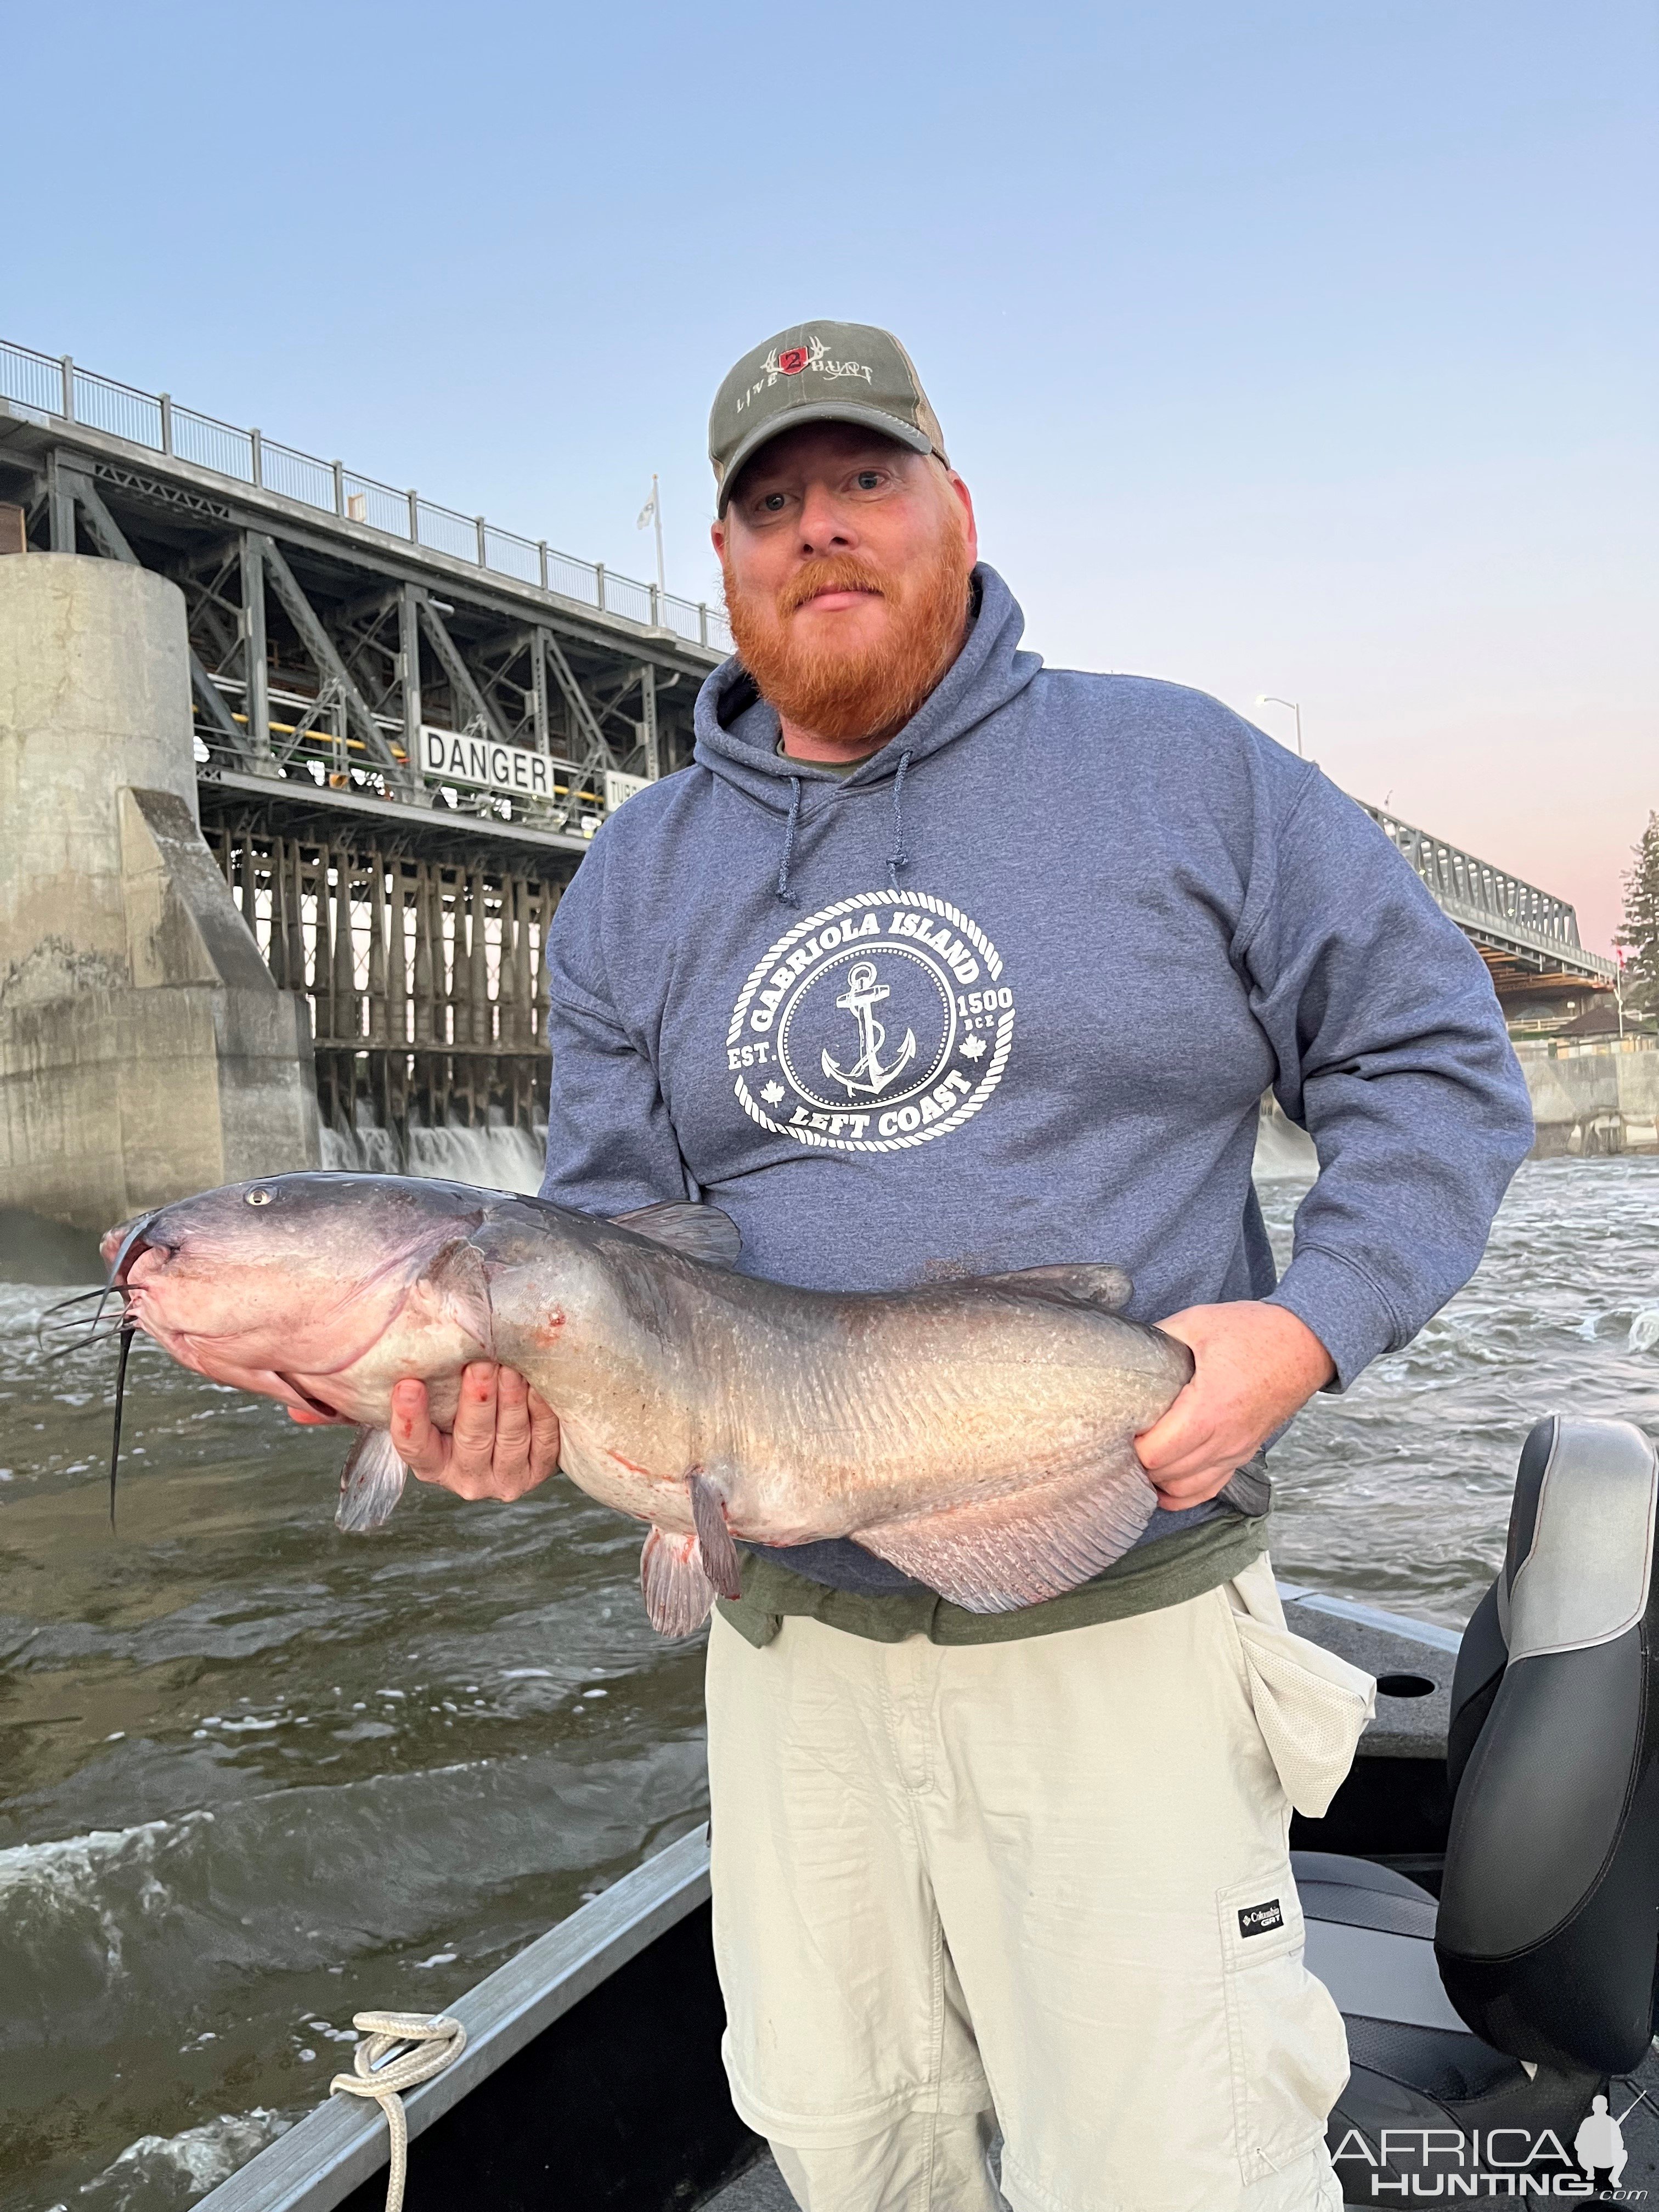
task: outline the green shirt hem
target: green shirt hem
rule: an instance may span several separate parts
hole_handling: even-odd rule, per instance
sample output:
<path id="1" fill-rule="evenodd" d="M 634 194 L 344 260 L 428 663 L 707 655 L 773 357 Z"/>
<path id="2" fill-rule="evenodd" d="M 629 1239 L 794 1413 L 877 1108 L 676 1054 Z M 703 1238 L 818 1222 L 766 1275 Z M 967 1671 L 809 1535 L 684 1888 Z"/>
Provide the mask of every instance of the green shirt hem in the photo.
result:
<path id="1" fill-rule="evenodd" d="M 777 1636 L 785 1617 L 806 1617 L 869 1640 L 894 1644 L 919 1634 L 937 1644 L 974 1644 L 1018 1640 L 1129 1617 L 1187 1601 L 1230 1581 L 1267 1549 L 1267 1515 L 1243 1519 L 1231 1513 L 1126 1555 L 1100 1575 L 1065 1595 L 1006 1613 L 975 1613 L 925 1591 L 874 1597 L 834 1589 L 799 1575 L 775 1560 L 747 1552 L 740 1559 L 741 1597 L 718 1601 L 721 1615 L 757 1650 Z"/>

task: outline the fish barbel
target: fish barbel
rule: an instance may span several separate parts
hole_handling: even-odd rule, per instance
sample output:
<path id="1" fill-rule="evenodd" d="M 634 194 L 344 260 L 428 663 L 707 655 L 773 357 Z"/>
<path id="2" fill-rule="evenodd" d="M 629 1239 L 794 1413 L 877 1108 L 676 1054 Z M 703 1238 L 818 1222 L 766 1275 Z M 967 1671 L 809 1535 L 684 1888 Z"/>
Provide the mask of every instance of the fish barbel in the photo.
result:
<path id="1" fill-rule="evenodd" d="M 775 1547 L 848 1536 L 960 1606 L 979 1613 L 1012 1609 L 1073 1589 L 1117 1559 L 1145 1528 L 1157 1500 L 1132 1442 L 1163 1413 L 1194 1370 L 1186 1346 L 1122 1315 L 1129 1279 L 1108 1264 L 1064 1264 L 872 1294 L 808 1291 L 733 1273 L 738 1232 L 717 1208 L 672 1202 L 605 1220 L 535 1199 L 439 1181 L 305 1172 L 229 1186 L 165 1206 L 108 1233 L 103 1252 L 132 1326 L 203 1375 L 357 1425 L 336 1519 L 353 1531 L 383 1523 L 404 1486 L 388 1429 L 393 1383 L 410 1376 L 426 1383 L 434 1424 L 453 1426 L 465 1364 L 485 1358 L 519 1369 L 560 1418 L 562 1470 L 589 1495 L 650 1525 L 641 1565 L 651 1621 L 665 1635 L 691 1633 L 720 1594 L 738 1594 L 737 1540 Z"/>

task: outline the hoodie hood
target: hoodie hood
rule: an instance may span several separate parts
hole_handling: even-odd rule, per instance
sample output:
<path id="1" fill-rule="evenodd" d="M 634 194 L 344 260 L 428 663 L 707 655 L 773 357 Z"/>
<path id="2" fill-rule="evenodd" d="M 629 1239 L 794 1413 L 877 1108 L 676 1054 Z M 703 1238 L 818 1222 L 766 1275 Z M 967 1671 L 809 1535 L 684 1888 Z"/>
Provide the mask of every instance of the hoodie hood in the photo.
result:
<path id="1" fill-rule="evenodd" d="M 799 805 L 791 786 L 807 787 L 809 805 L 838 790 L 858 790 L 896 779 L 904 763 L 908 775 L 1001 708 L 1024 690 L 1042 667 L 1040 656 L 1019 650 L 1024 614 L 1000 574 L 981 562 L 972 571 L 978 607 L 963 648 L 944 678 L 905 726 L 849 776 L 841 779 L 810 763 L 788 759 L 776 752 L 779 727 L 776 714 L 759 700 L 752 680 L 737 657 L 729 658 L 707 678 L 696 702 L 694 761 L 760 804 L 785 817 Z"/>
<path id="2" fill-rule="evenodd" d="M 969 732 L 1022 692 L 1042 669 L 1040 657 L 1018 650 L 1024 623 L 1022 611 L 997 573 L 981 563 L 972 571 L 975 608 L 966 641 L 956 661 L 907 724 L 849 775 L 839 777 L 812 763 L 788 758 L 779 752 L 777 714 L 760 698 L 750 675 L 733 656 L 708 678 L 696 702 L 694 761 L 782 818 L 775 891 L 782 904 L 797 903 L 790 881 L 802 823 L 842 796 L 890 786 L 891 830 L 887 865 L 890 886 L 896 890 L 908 861 L 904 814 L 908 779 L 915 767 Z"/>

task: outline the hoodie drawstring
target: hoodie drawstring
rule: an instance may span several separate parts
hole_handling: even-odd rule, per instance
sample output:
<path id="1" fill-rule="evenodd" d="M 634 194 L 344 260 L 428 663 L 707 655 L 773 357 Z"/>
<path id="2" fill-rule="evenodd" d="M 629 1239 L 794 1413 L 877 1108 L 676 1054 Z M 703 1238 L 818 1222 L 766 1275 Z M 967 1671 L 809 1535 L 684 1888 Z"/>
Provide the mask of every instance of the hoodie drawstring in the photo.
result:
<path id="1" fill-rule="evenodd" d="M 893 805 L 894 828 L 894 849 L 889 860 L 890 888 L 898 890 L 898 871 L 910 865 L 905 848 L 902 806 L 902 793 L 912 753 L 907 750 L 901 754 L 894 786 Z"/>
<path id="2" fill-rule="evenodd" d="M 789 887 L 789 876 L 794 852 L 802 797 L 802 779 L 798 775 L 791 775 L 792 796 L 776 885 L 776 896 L 780 901 L 793 905 L 799 902 Z"/>
<path id="3" fill-rule="evenodd" d="M 775 894 L 781 902 L 792 905 L 799 903 L 790 886 L 790 878 L 795 851 L 802 801 L 803 779 L 792 775 L 790 803 Z M 908 750 L 901 753 L 893 787 L 893 850 L 888 860 L 890 887 L 898 890 L 898 872 L 910 865 L 905 845 L 902 800 L 905 779 L 914 755 Z"/>

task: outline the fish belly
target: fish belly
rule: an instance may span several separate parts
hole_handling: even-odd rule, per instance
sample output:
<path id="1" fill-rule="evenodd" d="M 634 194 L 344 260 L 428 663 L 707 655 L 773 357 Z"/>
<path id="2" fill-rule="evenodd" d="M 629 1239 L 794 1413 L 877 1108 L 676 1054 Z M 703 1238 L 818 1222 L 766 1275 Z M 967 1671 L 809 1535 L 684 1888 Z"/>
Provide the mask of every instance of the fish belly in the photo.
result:
<path id="1" fill-rule="evenodd" d="M 776 1545 L 847 1535 L 973 1611 L 1006 1610 L 1069 1590 L 1110 1565 L 1145 1530 L 1157 1500 L 1133 1449 L 1133 1437 L 1158 1419 L 1188 1377 L 1182 1349 L 1135 1325 L 1085 1314 L 975 1310 L 954 1315 L 924 1314 L 908 1333 L 896 1312 L 890 1340 L 838 1346 L 840 1371 L 781 1378 L 770 1389 L 770 1421 L 756 1424 L 744 1439 L 727 1495 L 730 1524 L 739 1536 Z"/>

